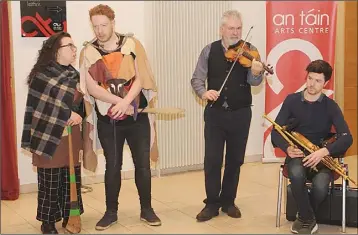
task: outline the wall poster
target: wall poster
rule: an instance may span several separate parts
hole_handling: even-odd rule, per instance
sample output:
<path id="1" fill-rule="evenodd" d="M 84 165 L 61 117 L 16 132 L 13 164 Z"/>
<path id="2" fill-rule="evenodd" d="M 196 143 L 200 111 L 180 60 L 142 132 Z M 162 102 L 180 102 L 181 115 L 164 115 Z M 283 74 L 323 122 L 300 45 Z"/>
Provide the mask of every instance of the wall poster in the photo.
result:
<path id="1" fill-rule="evenodd" d="M 265 113 L 273 120 L 275 120 L 284 100 L 288 94 L 298 92 L 304 89 L 306 85 L 306 67 L 312 60 L 322 59 L 328 61 L 334 69 L 335 59 L 336 22 L 337 6 L 337 2 L 331 1 L 266 1 L 266 36 L 267 63 L 273 66 L 275 74 L 269 77 L 266 84 L 265 95 Z M 272 147 L 271 136 L 272 125 L 265 119 L 264 146 L 264 153 L 263 162 L 272 162 L 283 161 L 286 155 L 282 150 Z M 334 73 L 324 91 L 327 96 L 332 98 L 334 94 Z"/>
<path id="2" fill-rule="evenodd" d="M 37 0 L 33 1 L 20 1 L 21 21 L 21 33 L 22 37 L 49 37 L 54 34 L 61 31 L 67 32 L 66 11 L 66 1 L 44 1 Z"/>

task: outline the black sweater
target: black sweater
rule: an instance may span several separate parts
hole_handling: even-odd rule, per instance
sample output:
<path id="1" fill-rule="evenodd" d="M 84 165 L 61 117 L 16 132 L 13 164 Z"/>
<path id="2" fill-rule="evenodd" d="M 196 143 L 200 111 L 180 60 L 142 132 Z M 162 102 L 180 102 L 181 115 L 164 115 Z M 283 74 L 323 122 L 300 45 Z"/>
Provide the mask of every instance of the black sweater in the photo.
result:
<path id="1" fill-rule="evenodd" d="M 294 119 L 296 124 L 294 131 L 303 135 L 314 144 L 320 146 L 323 140 L 327 139 L 331 132 L 332 126 L 334 127 L 336 132 L 338 135 L 338 139 L 334 142 L 326 146 L 329 152 L 332 157 L 338 157 L 344 154 L 353 143 L 353 139 L 347 124 L 339 107 L 335 101 L 322 94 L 318 100 L 314 102 L 310 102 L 304 99 L 304 91 L 288 95 L 284 101 L 281 109 L 277 116 L 275 122 L 281 126 L 287 125 L 290 119 Z M 287 153 L 287 149 L 289 145 L 285 139 L 274 129 L 272 130 L 271 138 L 273 145 L 278 147 L 282 150 Z"/>

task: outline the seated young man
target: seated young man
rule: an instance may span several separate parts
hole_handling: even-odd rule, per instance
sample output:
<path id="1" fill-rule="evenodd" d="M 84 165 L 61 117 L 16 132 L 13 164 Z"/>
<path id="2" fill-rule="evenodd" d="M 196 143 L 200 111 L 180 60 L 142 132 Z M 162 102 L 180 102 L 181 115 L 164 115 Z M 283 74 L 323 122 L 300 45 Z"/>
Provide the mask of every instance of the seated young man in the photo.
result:
<path id="1" fill-rule="evenodd" d="M 322 91 L 330 79 L 332 74 L 332 68 L 326 61 L 318 60 L 312 62 L 306 67 L 307 75 L 306 87 L 303 91 L 288 95 L 284 101 L 282 106 L 275 121 L 279 126 L 288 125 L 290 119 L 294 124 L 294 131 L 301 134 L 314 144 L 320 146 L 323 140 L 329 136 L 333 125 L 336 130 L 338 138 L 335 142 L 331 143 L 311 154 L 307 155 L 308 161 L 302 161 L 306 153 L 301 149 L 291 146 L 274 128 L 271 136 L 273 145 L 277 146 L 287 154 L 285 161 L 288 168 L 288 174 L 291 184 L 292 193 L 297 204 L 298 212 L 298 216 L 291 228 L 291 233 L 310 234 L 317 232 L 318 226 L 316 222 L 315 215 L 320 205 L 324 200 L 328 193 L 329 185 L 332 180 L 333 172 L 319 162 L 326 156 L 338 157 L 345 153 L 352 144 L 353 140 L 349 128 L 339 107 L 335 101 L 325 95 Z M 312 181 L 312 189 L 309 195 L 306 185 L 307 180 Z M 317 166 L 318 172 L 312 169 Z"/>

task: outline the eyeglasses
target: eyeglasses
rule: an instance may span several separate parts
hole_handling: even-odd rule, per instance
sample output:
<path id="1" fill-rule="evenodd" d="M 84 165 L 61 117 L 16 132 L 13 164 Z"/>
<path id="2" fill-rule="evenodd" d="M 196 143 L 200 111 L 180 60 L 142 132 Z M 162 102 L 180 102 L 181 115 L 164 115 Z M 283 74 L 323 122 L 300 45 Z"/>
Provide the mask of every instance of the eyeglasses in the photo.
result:
<path id="1" fill-rule="evenodd" d="M 63 45 L 58 48 L 66 47 L 70 47 L 72 50 L 76 50 L 77 48 L 74 44 L 70 43 L 69 44 Z"/>

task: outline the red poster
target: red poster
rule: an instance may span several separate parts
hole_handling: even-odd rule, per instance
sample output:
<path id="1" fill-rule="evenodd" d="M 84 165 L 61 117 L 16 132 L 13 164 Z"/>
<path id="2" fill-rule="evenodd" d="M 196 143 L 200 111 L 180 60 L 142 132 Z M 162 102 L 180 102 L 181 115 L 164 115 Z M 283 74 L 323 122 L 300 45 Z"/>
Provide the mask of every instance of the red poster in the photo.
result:
<path id="1" fill-rule="evenodd" d="M 267 80 L 265 90 L 265 114 L 274 121 L 281 107 L 283 100 L 290 94 L 305 89 L 306 67 L 312 60 L 321 59 L 328 61 L 334 69 L 336 29 L 336 11 L 337 7 L 336 2 L 330 1 L 266 1 L 266 26 L 267 42 L 266 46 L 267 60 L 267 64 L 272 65 L 275 74 L 267 76 Z M 281 161 L 277 158 L 285 156 L 278 149 L 274 149 L 271 143 L 271 134 L 272 124 L 265 119 L 264 146 L 264 153 L 263 162 Z M 334 74 L 325 89 L 326 95 L 333 97 L 334 79 Z"/>

